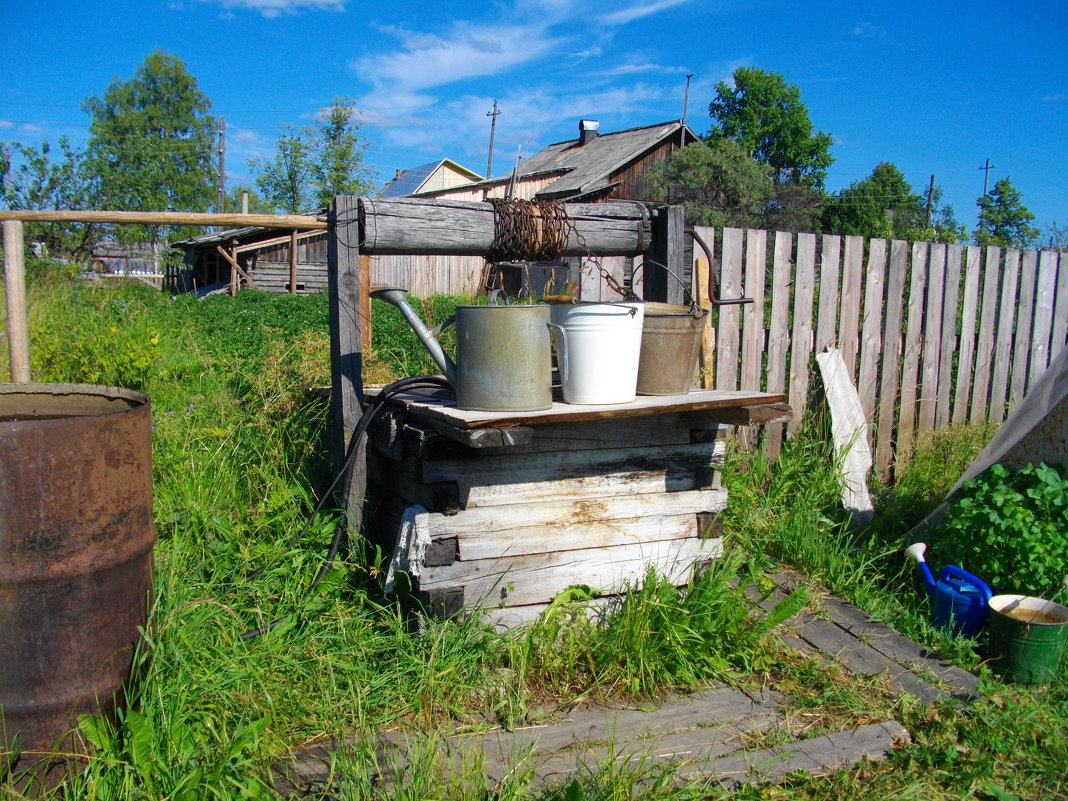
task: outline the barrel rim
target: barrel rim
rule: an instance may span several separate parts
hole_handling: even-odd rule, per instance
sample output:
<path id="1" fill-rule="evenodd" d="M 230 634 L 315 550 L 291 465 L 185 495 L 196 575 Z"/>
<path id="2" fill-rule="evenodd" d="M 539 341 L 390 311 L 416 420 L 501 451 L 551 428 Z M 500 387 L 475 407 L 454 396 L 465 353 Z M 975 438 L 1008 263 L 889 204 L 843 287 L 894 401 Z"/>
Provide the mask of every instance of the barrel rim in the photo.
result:
<path id="1" fill-rule="evenodd" d="M 128 413 L 137 409 L 150 406 L 150 399 L 148 395 L 137 390 L 117 386 L 71 383 L 30 383 L 0 382 L 0 397 L 35 396 L 45 396 L 75 398 L 79 396 L 122 401 L 126 403 L 126 407 L 92 412 L 84 414 L 70 414 L 69 418 L 87 418 Z"/>

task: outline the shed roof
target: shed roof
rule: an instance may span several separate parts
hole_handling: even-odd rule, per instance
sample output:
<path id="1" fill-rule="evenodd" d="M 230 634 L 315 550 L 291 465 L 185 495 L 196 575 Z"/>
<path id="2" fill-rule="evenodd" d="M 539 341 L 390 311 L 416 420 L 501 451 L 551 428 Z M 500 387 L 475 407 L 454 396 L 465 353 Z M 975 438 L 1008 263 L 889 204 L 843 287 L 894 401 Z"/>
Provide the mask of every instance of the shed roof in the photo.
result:
<path id="1" fill-rule="evenodd" d="M 411 195 L 417 193 L 434 173 L 442 166 L 447 166 L 455 171 L 469 176 L 472 182 L 479 181 L 482 177 L 476 173 L 449 159 L 444 158 L 433 162 L 399 171 L 397 175 L 383 187 L 378 194 L 382 197 L 399 197 Z"/>

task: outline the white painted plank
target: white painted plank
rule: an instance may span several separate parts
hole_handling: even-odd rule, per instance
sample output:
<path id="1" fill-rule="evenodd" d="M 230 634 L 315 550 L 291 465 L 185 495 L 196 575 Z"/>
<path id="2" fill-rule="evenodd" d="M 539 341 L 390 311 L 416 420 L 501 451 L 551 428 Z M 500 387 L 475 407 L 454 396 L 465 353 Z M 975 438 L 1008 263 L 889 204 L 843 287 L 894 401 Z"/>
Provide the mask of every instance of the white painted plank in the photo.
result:
<path id="1" fill-rule="evenodd" d="M 973 377 L 972 399 L 969 420 L 972 424 L 984 423 L 987 413 L 987 405 L 995 341 L 995 327 L 998 302 L 998 291 L 1001 257 L 1001 249 L 997 247 L 985 247 L 984 254 L 983 293 L 981 303 L 978 334 L 976 342 L 976 362 Z"/>
<path id="2" fill-rule="evenodd" d="M 829 350 L 816 356 L 826 393 L 832 424 L 832 434 L 837 460 L 841 465 L 840 479 L 843 506 L 851 515 L 851 524 L 855 526 L 865 525 L 871 522 L 874 512 L 867 487 L 867 478 L 872 465 L 872 456 L 868 439 L 868 422 L 857 392 L 847 375 L 846 366 L 836 348 Z"/>
<path id="3" fill-rule="evenodd" d="M 924 297 L 926 284 L 927 243 L 917 242 L 912 246 L 911 261 L 911 276 L 908 299 L 908 311 L 903 358 L 901 394 L 895 463 L 899 468 L 911 459 L 915 429 L 916 403 L 922 338 Z"/>
<path id="4" fill-rule="evenodd" d="M 887 481 L 891 463 L 894 439 L 894 420 L 897 407 L 900 372 L 903 302 L 908 266 L 908 247 L 904 240 L 892 240 L 891 247 L 883 341 L 882 367 L 880 383 L 878 433 L 876 451 L 876 466 L 882 479 Z"/>
<path id="5" fill-rule="evenodd" d="M 782 393 L 785 387 L 785 380 L 790 292 L 792 237 L 790 233 L 778 231 L 775 236 L 772 293 L 772 301 L 767 364 L 767 385 L 769 393 Z M 765 450 L 770 457 L 775 458 L 781 449 L 783 426 L 779 424 L 770 424 L 767 428 Z"/>
<path id="6" fill-rule="evenodd" d="M 918 430 L 924 432 L 933 430 L 935 424 L 938 380 L 938 370 L 941 354 L 942 320 L 946 257 L 946 243 L 934 243 L 929 249 L 928 278 L 924 317 L 924 331 L 920 399 L 919 403 Z"/>
<path id="7" fill-rule="evenodd" d="M 887 256 L 885 239 L 870 239 L 861 335 L 860 371 L 857 384 L 857 388 L 866 420 L 873 420 L 875 416 L 875 408 L 880 358 L 882 350 L 881 328 L 883 321 L 883 297 Z"/>
<path id="8" fill-rule="evenodd" d="M 1033 336 L 1028 377 L 1029 388 L 1044 373 L 1049 363 L 1050 351 L 1049 341 L 1052 330 L 1054 304 L 1056 289 L 1057 255 L 1054 251 L 1045 250 L 1040 252 L 1037 289 L 1033 327 Z"/>
<path id="9" fill-rule="evenodd" d="M 936 415 L 936 425 L 941 426 L 950 423 L 953 382 L 953 367 L 954 355 L 957 350 L 957 321 L 963 248 L 961 245 L 949 245 L 947 249 L 945 286 L 942 313 L 942 345 L 938 372 L 939 376 Z"/>
<path id="10" fill-rule="evenodd" d="M 790 435 L 797 430 L 806 409 L 809 380 L 809 363 L 811 358 L 813 329 L 812 322 L 815 279 L 816 238 L 814 234 L 800 233 L 797 242 L 797 259 L 794 284 L 793 329 L 790 352 L 790 375 L 789 402 L 792 416 L 787 428 Z"/>
<path id="11" fill-rule="evenodd" d="M 964 288 L 962 302 L 959 353 L 952 419 L 954 423 L 962 422 L 967 419 L 974 367 L 976 330 L 981 260 L 981 249 L 977 246 L 968 246 L 966 253 Z"/>
<path id="12" fill-rule="evenodd" d="M 998 317 L 992 380 L 988 419 L 994 422 L 1002 422 L 1005 416 L 1011 355 L 1013 329 L 1015 322 L 1016 297 L 1018 285 L 1020 252 L 1017 248 L 1006 250 L 1001 287 L 1000 307 Z"/>
<path id="13" fill-rule="evenodd" d="M 716 365 L 715 388 L 725 390 L 734 390 L 738 388 L 738 365 L 740 332 L 739 325 L 739 305 L 727 305 L 719 307 L 718 322 L 716 334 Z M 743 231 L 737 228 L 724 228 L 720 266 L 720 298 L 731 299 L 741 297 L 742 279 L 742 255 Z"/>
<path id="14" fill-rule="evenodd" d="M 1032 327 L 1037 279 L 1037 266 L 1038 256 L 1035 250 L 1024 251 L 1021 263 L 1016 324 L 1016 333 L 1013 351 L 1012 373 L 1010 391 L 1010 406 L 1014 407 L 1023 400 L 1027 386 L 1028 364 L 1032 340 Z"/>
<path id="15" fill-rule="evenodd" d="M 860 310 L 863 296 L 863 272 L 864 238 L 860 236 L 846 236 L 845 243 L 843 265 L 841 309 L 838 342 L 842 357 L 846 365 L 850 382 L 855 381 L 857 372 L 856 366 L 858 351 Z"/>
<path id="16" fill-rule="evenodd" d="M 823 235 L 822 242 L 819 281 L 819 298 L 815 348 L 817 354 L 828 348 L 837 344 L 837 336 L 840 265 L 841 237 L 836 235 Z"/>
<path id="17" fill-rule="evenodd" d="M 719 557 L 722 553 L 722 539 L 692 539 L 670 540 L 609 548 L 553 552 L 520 557 L 458 562 L 448 567 L 424 568 L 419 584 L 422 591 L 455 586 L 464 586 L 466 605 L 483 604 L 488 607 L 525 605 L 545 602 L 572 585 L 585 585 L 600 593 L 617 594 L 640 585 L 650 566 L 678 585 L 689 580 L 695 564 Z"/>

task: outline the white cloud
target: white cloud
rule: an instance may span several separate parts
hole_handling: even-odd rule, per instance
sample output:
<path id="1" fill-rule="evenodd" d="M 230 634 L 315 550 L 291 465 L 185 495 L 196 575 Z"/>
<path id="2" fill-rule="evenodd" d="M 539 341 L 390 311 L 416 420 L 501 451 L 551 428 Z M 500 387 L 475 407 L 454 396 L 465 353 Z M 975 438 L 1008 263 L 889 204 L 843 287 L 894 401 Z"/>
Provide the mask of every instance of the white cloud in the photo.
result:
<path id="1" fill-rule="evenodd" d="M 345 10 L 345 6 L 348 0 L 199 0 L 203 3 L 216 3 L 220 5 L 228 12 L 232 9 L 243 9 L 257 11 L 265 17 L 274 18 L 286 13 L 293 13 L 304 10 L 341 12 Z M 227 13 L 224 17 L 231 18 L 232 13 Z"/>
<path id="2" fill-rule="evenodd" d="M 609 76 L 616 75 L 623 75 L 643 73 L 686 73 L 686 68 L 675 66 L 675 67 L 645 62 L 647 63 L 633 63 L 623 64 L 606 71 L 600 74 Z"/>
<path id="3" fill-rule="evenodd" d="M 9 129 L 14 127 L 14 123 L 8 120 L 0 119 L 0 130 Z"/>
<path id="4" fill-rule="evenodd" d="M 1068 95 L 1057 93 L 1059 94 L 1052 94 L 1043 96 L 1041 99 L 1042 102 L 1060 102 L 1068 99 Z"/>
<path id="5" fill-rule="evenodd" d="M 875 24 L 865 21 L 861 21 L 856 24 L 853 29 L 853 34 L 859 36 L 867 38 L 877 38 L 885 35 L 885 30 Z"/>
<path id="6" fill-rule="evenodd" d="M 651 2 L 635 5 L 604 15 L 599 19 L 604 25 L 623 25 L 633 21 L 659 12 L 666 9 L 688 2 L 688 0 L 655 0 Z"/>

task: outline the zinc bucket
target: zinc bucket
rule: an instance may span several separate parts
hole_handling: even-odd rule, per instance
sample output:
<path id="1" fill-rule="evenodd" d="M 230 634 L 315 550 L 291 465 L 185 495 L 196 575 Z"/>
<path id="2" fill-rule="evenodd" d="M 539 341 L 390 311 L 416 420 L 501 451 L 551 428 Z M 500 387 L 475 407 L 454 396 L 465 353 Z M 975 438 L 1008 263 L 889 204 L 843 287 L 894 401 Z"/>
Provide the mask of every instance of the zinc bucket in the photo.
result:
<path id="1" fill-rule="evenodd" d="M 1009 680 L 1021 684 L 1043 684 L 1051 682 L 1056 676 L 1068 635 L 1068 607 L 1039 598 L 1020 595 L 997 595 L 988 601 L 991 612 L 988 623 L 990 667 Z"/>
<path id="2" fill-rule="evenodd" d="M 666 395 L 687 394 L 693 385 L 701 341 L 701 336 L 707 321 L 707 311 L 678 305 L 647 302 L 645 308 L 636 391 L 640 395 Z"/>
<path id="3" fill-rule="evenodd" d="M 113 387 L 52 384 L 0 384 L 0 749 L 7 763 L 18 753 L 14 770 L 38 786 L 52 784 L 64 765 L 51 754 L 71 751 L 78 714 L 111 713 L 129 676 L 141 629 L 146 625 L 152 591 L 154 528 L 152 509 L 151 423 L 149 398 L 141 393 Z"/>
<path id="4" fill-rule="evenodd" d="M 584 303 L 552 305 L 551 316 L 564 402 L 574 404 L 618 404 L 632 402 L 635 397 L 645 303 L 639 302 L 620 302 L 616 303 Z"/>

